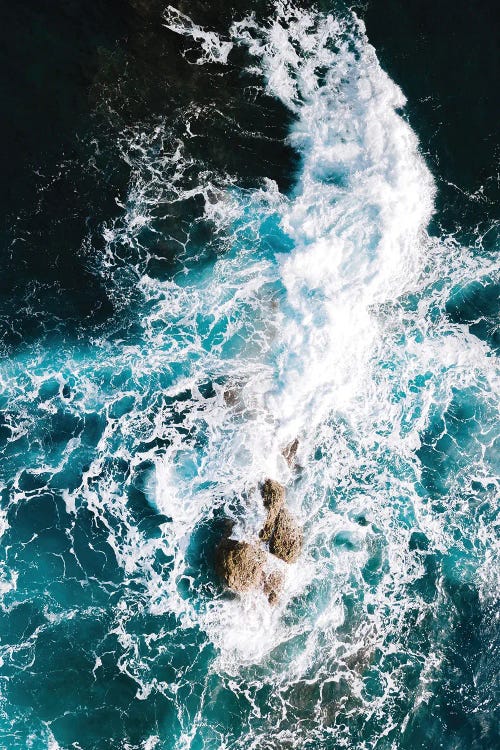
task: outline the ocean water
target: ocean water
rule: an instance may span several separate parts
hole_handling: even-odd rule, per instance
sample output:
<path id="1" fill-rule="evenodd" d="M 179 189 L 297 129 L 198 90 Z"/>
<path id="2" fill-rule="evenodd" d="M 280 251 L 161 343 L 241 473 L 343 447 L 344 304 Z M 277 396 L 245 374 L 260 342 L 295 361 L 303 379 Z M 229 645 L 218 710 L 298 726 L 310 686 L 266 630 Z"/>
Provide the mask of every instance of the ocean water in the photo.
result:
<path id="1" fill-rule="evenodd" d="M 395 3 L 369 5 L 352 9 L 341 3 L 163 3 L 143 1 L 87 4 L 76 0 L 55 5 L 31 2 L 6 10 L 9 30 L 24 62 L 18 74 L 14 49 L 3 75 L 13 111 L 3 128 L 12 137 L 5 189 L 2 261 L 0 648 L 0 748 L 171 750 L 488 749 L 498 747 L 498 582 L 499 398 L 498 267 L 493 123 L 483 130 L 476 163 L 467 152 L 461 167 L 445 155 L 456 139 L 452 105 L 446 103 L 447 72 L 426 111 L 422 83 L 390 48 L 413 20 Z M 258 483 L 270 475 L 286 485 L 288 502 L 304 526 L 305 548 L 298 564 L 284 566 L 285 590 L 276 608 L 259 591 L 236 597 L 223 589 L 213 570 L 214 550 L 230 518 L 236 538 L 253 539 L 265 518 Z M 281 451 L 298 437 L 297 471 L 289 469 Z M 450 114 L 434 146 L 436 107 Z M 404 95 L 404 73 L 414 101 Z"/>

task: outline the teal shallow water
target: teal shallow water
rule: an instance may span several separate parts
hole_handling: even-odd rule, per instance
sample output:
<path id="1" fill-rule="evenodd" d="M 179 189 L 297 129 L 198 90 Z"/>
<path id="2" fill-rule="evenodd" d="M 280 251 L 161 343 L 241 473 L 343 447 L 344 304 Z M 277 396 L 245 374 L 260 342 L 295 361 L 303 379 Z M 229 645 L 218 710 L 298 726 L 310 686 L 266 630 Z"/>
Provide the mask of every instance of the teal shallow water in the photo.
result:
<path id="1" fill-rule="evenodd" d="M 131 173 L 115 217 L 91 224 L 81 253 L 115 311 L 91 329 L 56 319 L 55 327 L 10 348 L 1 368 L 1 691 L 0 746 L 8 748 L 187 748 L 494 748 L 497 742 L 498 608 L 497 508 L 499 459 L 497 346 L 498 267 L 484 233 L 468 245 L 436 230 L 436 186 L 404 115 L 404 96 L 380 67 L 361 25 L 348 14 L 327 15 L 278 5 L 270 15 L 235 15 L 216 33 L 170 9 L 162 20 L 174 60 L 186 58 L 216 99 L 224 86 L 249 101 L 240 120 L 230 95 L 219 124 L 251 146 L 238 150 L 238 165 L 228 162 L 218 136 L 200 141 L 213 114 L 196 76 L 190 84 L 198 97 L 179 102 L 173 115 L 130 125 L 110 119 L 121 133 L 112 153 Z M 272 609 L 260 592 L 237 598 L 224 591 L 213 573 L 213 552 L 228 517 L 235 521 L 234 535 L 250 539 L 263 521 L 257 483 L 270 474 L 287 484 L 289 503 L 304 525 L 306 545 L 301 562 L 288 568 L 282 602 Z M 280 455 L 284 446 L 298 436 L 300 472 L 293 475 Z M 290 156 L 288 177 L 280 179 L 267 144 L 276 142 L 278 162 Z M 36 313 L 45 287 L 34 285 L 25 305 Z M 108 61 L 97 90 L 110 98 L 107 77 L 119 62 Z"/>

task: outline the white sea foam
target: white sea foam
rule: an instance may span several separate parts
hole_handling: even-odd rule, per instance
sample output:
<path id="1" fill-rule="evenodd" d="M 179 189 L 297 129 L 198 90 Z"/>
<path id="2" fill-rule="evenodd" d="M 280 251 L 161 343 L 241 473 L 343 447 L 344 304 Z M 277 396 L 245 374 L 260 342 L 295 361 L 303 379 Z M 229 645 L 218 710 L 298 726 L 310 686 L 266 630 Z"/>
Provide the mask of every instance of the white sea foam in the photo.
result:
<path id="1" fill-rule="evenodd" d="M 233 46 L 232 41 L 222 40 L 218 34 L 212 31 L 208 31 L 195 24 L 190 18 L 172 6 L 168 6 L 164 14 L 165 26 L 176 33 L 190 38 L 200 46 L 202 50 L 202 55 L 195 61 L 198 65 L 211 62 L 226 63 L 229 54 Z"/>

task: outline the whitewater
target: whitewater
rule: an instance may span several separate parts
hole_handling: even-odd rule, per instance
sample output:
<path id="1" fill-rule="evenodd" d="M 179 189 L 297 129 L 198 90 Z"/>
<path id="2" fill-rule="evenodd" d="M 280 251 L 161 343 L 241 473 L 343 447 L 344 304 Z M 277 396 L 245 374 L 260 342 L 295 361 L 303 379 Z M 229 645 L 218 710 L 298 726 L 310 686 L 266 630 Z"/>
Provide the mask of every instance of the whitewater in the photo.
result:
<path id="1" fill-rule="evenodd" d="M 447 303 L 476 282 L 499 275 L 495 259 L 428 230 L 434 212 L 436 185 L 405 115 L 405 95 L 381 68 L 361 21 L 353 14 L 328 15 L 279 2 L 264 25 L 251 16 L 235 19 L 224 36 L 202 28 L 172 6 L 165 11 L 164 27 L 190 43 L 192 65 L 229 66 L 234 49 L 245 53 L 248 73 L 259 78 L 263 90 L 286 106 L 293 120 L 288 138 L 299 158 L 292 190 L 284 194 L 270 178 L 258 188 L 241 187 L 233 175 L 212 174 L 185 152 L 204 114 L 191 108 L 182 131 L 162 121 L 153 132 L 125 129 L 120 142 L 122 158 L 132 171 L 129 191 L 118 218 L 102 228 L 104 245 L 92 261 L 119 307 L 132 298 L 134 320 L 127 330 L 117 321 L 111 335 L 58 346 L 50 342 L 1 366 L 2 397 L 6 410 L 1 529 L 5 547 L 29 500 L 45 491 L 50 514 L 59 519 L 72 563 L 54 536 L 50 541 L 26 519 L 19 550 L 39 542 L 51 556 L 38 582 L 32 568 L 2 563 L 0 586 L 4 611 L 10 611 L 35 591 L 46 598 L 44 611 L 19 642 L 2 645 L 2 661 L 19 671 L 35 670 L 38 643 L 54 624 L 81 620 L 97 634 L 83 660 L 91 692 L 112 653 L 119 671 L 144 706 L 163 701 L 144 739 L 123 738 L 122 748 L 269 750 L 276 748 L 417 748 L 423 725 L 433 746 L 462 747 L 454 733 L 440 746 L 442 726 L 432 711 L 443 692 L 457 690 L 453 678 L 460 649 L 460 595 L 485 611 L 485 640 L 492 634 L 498 586 L 498 367 L 491 345 L 448 316 Z M 272 561 L 286 576 L 279 606 L 270 607 L 262 591 L 234 596 L 223 590 L 212 569 L 213 547 L 226 518 L 235 522 L 233 537 L 252 540 L 265 519 L 258 483 L 270 476 L 286 485 L 289 505 L 304 526 L 305 544 L 301 560 L 290 566 Z M 147 238 L 160 232 L 158 217 L 175 216 L 175 206 L 198 200 L 211 231 L 209 246 L 197 227 L 179 223 L 175 272 L 161 280 L 148 272 L 154 257 Z M 477 658 L 465 689 L 471 712 L 479 715 L 488 747 L 493 694 L 471 688 L 486 681 L 491 665 Z M 11 727 L 29 722 L 32 748 L 67 747 L 52 718 L 29 719 L 20 710 Z M 298 438 L 297 470 L 287 464 L 282 452 Z M 58 592 L 49 581 L 74 580 L 75 591 Z M 88 529 L 84 543 L 76 520 L 83 516 Z M 101 562 L 88 562 L 94 550 Z"/>

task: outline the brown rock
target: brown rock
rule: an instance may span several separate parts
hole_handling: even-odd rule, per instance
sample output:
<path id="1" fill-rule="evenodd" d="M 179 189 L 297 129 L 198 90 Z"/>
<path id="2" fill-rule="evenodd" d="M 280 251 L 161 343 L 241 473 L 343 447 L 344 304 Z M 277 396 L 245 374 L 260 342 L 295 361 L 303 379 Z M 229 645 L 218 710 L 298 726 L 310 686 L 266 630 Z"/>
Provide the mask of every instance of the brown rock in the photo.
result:
<path id="1" fill-rule="evenodd" d="M 303 543 L 303 533 L 297 521 L 291 513 L 286 508 L 282 508 L 279 513 L 275 523 L 274 529 L 269 546 L 271 553 L 288 563 L 295 562 L 298 558 L 302 549 Z"/>
<path id="2" fill-rule="evenodd" d="M 229 588 L 236 592 L 241 593 L 260 586 L 263 576 L 263 568 L 265 560 L 265 552 L 257 545 L 231 539 L 226 539 L 221 542 L 217 551 L 216 566 L 219 574 Z"/>
<path id="3" fill-rule="evenodd" d="M 263 588 L 270 604 L 274 606 L 278 603 L 280 595 L 282 591 L 284 582 L 284 577 L 282 571 L 274 571 L 265 577 Z"/>
<path id="4" fill-rule="evenodd" d="M 261 489 L 263 499 L 263 503 L 268 513 L 265 523 L 259 534 L 260 538 L 264 541 L 269 541 L 272 535 L 278 515 L 285 503 L 285 490 L 283 486 L 277 482 L 271 479 L 266 479 Z"/>

